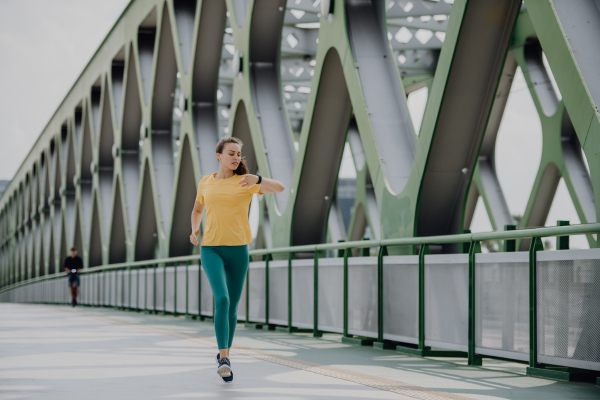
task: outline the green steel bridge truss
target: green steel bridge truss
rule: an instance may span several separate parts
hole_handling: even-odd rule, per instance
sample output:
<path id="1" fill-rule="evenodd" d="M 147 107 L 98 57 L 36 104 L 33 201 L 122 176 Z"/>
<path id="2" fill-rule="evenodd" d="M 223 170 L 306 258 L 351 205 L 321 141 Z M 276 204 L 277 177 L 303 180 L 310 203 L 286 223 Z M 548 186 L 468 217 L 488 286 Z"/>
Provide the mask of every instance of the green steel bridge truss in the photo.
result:
<path id="1" fill-rule="evenodd" d="M 558 182 L 563 176 L 581 222 L 594 223 L 599 210 L 594 195 L 600 191 L 600 121 L 596 103 L 600 101 L 600 80 L 597 76 L 596 30 L 600 27 L 600 13 L 594 1 L 529 0 L 457 0 L 451 5 L 444 1 L 276 0 L 138 0 L 130 3 L 56 111 L 0 199 L 0 285 L 5 286 L 36 277 L 57 273 L 70 245 L 80 248 L 86 267 L 188 255 L 193 251 L 188 242 L 190 213 L 198 180 L 218 169 L 213 148 L 220 137 L 232 135 L 242 139 L 249 169 L 283 182 L 287 190 L 260 198 L 260 225 L 254 248 L 271 248 L 361 239 L 368 225 L 376 240 L 457 234 L 469 228 L 478 196 L 482 196 L 494 230 L 514 224 L 497 178 L 494 160 L 496 137 L 517 66 L 523 72 L 542 124 L 543 146 L 540 167 L 520 227 L 544 226 Z M 334 198 L 344 143 L 349 142 L 357 172 L 354 213 L 349 228 L 344 228 Z M 405 96 L 426 85 L 429 98 L 419 133 L 414 131 Z M 414 244 L 388 247 L 389 254 L 415 254 Z M 545 54 L 562 97 L 553 89 L 543 60 Z M 458 243 L 444 243 L 436 251 L 458 254 Z M 596 247 L 596 239 L 589 234 L 590 247 Z M 516 246 L 529 249 L 526 238 Z"/>

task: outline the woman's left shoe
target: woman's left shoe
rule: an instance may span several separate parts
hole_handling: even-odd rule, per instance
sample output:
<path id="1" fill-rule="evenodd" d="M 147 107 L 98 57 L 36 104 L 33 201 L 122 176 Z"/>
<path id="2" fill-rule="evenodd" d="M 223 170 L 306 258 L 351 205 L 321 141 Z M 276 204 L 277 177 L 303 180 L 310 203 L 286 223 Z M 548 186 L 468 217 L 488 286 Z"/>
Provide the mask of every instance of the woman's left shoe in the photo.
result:
<path id="1" fill-rule="evenodd" d="M 233 380 L 233 373 L 232 370 L 229 377 L 222 377 L 223 381 L 226 383 L 231 383 Z"/>

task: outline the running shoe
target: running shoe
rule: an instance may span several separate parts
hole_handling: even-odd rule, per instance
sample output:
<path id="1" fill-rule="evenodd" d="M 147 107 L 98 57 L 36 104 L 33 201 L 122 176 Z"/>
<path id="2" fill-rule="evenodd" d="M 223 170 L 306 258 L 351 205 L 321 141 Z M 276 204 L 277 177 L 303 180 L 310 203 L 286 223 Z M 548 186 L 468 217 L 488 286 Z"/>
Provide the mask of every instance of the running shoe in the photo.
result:
<path id="1" fill-rule="evenodd" d="M 222 378 L 229 377 L 232 375 L 231 365 L 229 360 L 226 356 L 222 358 L 218 358 L 218 364 L 217 371 L 218 375 L 222 377 Z"/>
<path id="2" fill-rule="evenodd" d="M 222 377 L 223 381 L 226 383 L 231 383 L 233 380 L 233 372 L 231 372 L 229 377 Z"/>

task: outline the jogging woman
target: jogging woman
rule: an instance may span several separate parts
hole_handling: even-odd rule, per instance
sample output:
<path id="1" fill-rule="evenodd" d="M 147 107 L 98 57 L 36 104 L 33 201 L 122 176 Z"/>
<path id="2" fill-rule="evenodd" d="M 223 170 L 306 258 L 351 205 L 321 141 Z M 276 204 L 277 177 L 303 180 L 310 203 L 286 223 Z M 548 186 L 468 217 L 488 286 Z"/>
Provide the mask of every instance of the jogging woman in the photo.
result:
<path id="1" fill-rule="evenodd" d="M 201 255 L 202 266 L 208 278 L 215 300 L 215 308 L 214 323 L 219 352 L 216 357 L 218 366 L 217 372 L 225 382 L 232 382 L 233 376 L 229 355 L 237 321 L 237 311 L 249 264 L 248 245 L 252 240 L 248 219 L 249 205 L 253 194 L 274 193 L 282 192 L 285 188 L 280 182 L 255 175 L 248 174 L 248 170 L 241 155 L 242 141 L 235 137 L 221 139 L 216 146 L 216 156 L 219 162 L 219 171 L 211 175 L 204 176 L 199 183 L 196 200 L 191 216 L 192 233 L 189 239 L 194 246 L 199 245 L 199 229 L 204 208 L 206 205 L 206 222 L 202 238 Z"/>

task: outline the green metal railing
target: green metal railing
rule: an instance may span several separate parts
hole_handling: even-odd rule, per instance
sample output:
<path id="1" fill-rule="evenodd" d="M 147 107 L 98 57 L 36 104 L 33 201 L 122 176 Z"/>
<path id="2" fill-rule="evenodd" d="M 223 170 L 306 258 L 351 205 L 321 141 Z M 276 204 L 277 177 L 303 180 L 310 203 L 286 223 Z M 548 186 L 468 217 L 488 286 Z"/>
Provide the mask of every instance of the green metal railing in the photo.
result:
<path id="1" fill-rule="evenodd" d="M 520 239 L 532 239 L 529 251 L 529 332 L 530 337 L 529 364 L 532 369 L 538 367 L 537 357 L 536 252 L 543 250 L 541 238 L 550 237 L 567 237 L 573 235 L 595 234 L 600 232 L 600 223 L 515 230 L 511 227 L 502 232 L 468 233 L 456 235 L 345 242 L 254 250 L 249 251 L 250 258 L 260 256 L 265 263 L 266 286 L 265 321 L 269 326 L 269 264 L 277 254 L 288 263 L 288 325 L 284 329 L 291 332 L 294 328 L 292 324 L 292 263 L 295 253 L 314 253 L 314 323 L 313 334 L 318 337 L 321 333 L 318 329 L 318 259 L 331 250 L 339 250 L 333 254 L 343 257 L 344 280 L 343 284 L 344 308 L 343 337 L 351 340 L 348 330 L 348 258 L 352 256 L 351 249 L 379 248 L 377 259 L 378 278 L 377 282 L 378 334 L 374 345 L 379 348 L 390 348 L 395 344 L 383 339 L 383 261 L 389 248 L 397 246 L 418 246 L 419 274 L 419 298 L 418 345 L 415 349 L 408 346 L 398 346 L 397 350 L 407 353 L 424 356 L 428 355 L 447 356 L 467 355 L 469 365 L 481 365 L 482 357 L 475 352 L 475 255 L 481 252 L 480 242 L 490 240 L 504 240 L 504 250 L 515 251 L 514 241 Z M 468 353 L 453 351 L 433 351 L 425 346 L 425 255 L 429 253 L 429 246 L 446 243 L 464 243 L 463 251 L 468 250 L 469 257 L 468 314 Z M 200 255 L 188 256 L 108 265 L 82 270 L 81 274 L 104 274 L 114 271 L 125 271 L 120 275 L 122 290 L 125 286 L 125 274 L 129 275 L 128 302 L 125 301 L 124 290 L 121 291 L 121 308 L 156 311 L 156 277 L 160 270 L 163 275 L 163 297 L 162 312 L 166 312 L 167 286 L 167 268 L 174 268 L 174 300 L 173 313 L 177 315 L 177 278 L 176 269 L 185 266 L 186 296 L 185 315 L 190 317 L 188 292 L 189 284 L 188 271 L 191 264 L 198 264 L 198 317 L 202 318 L 202 292 Z M 5 287 L 0 290 L 0 295 L 11 290 L 38 282 L 63 278 L 66 274 L 60 273 L 53 276 L 46 276 L 32 279 Z M 144 308 L 139 305 L 141 271 L 145 271 L 142 285 L 154 284 L 153 304 L 149 307 L 148 290 L 144 290 Z M 132 270 L 137 270 L 138 273 L 135 308 L 132 299 Z M 249 318 L 249 280 L 246 279 L 246 322 L 251 322 Z M 106 279 L 98 279 L 98 294 L 104 300 Z M 559 238 L 560 248 L 568 248 L 568 241 Z M 149 269 L 154 269 L 153 282 L 149 282 L 148 273 Z M 115 280 L 119 278 L 119 274 L 115 274 Z"/>

